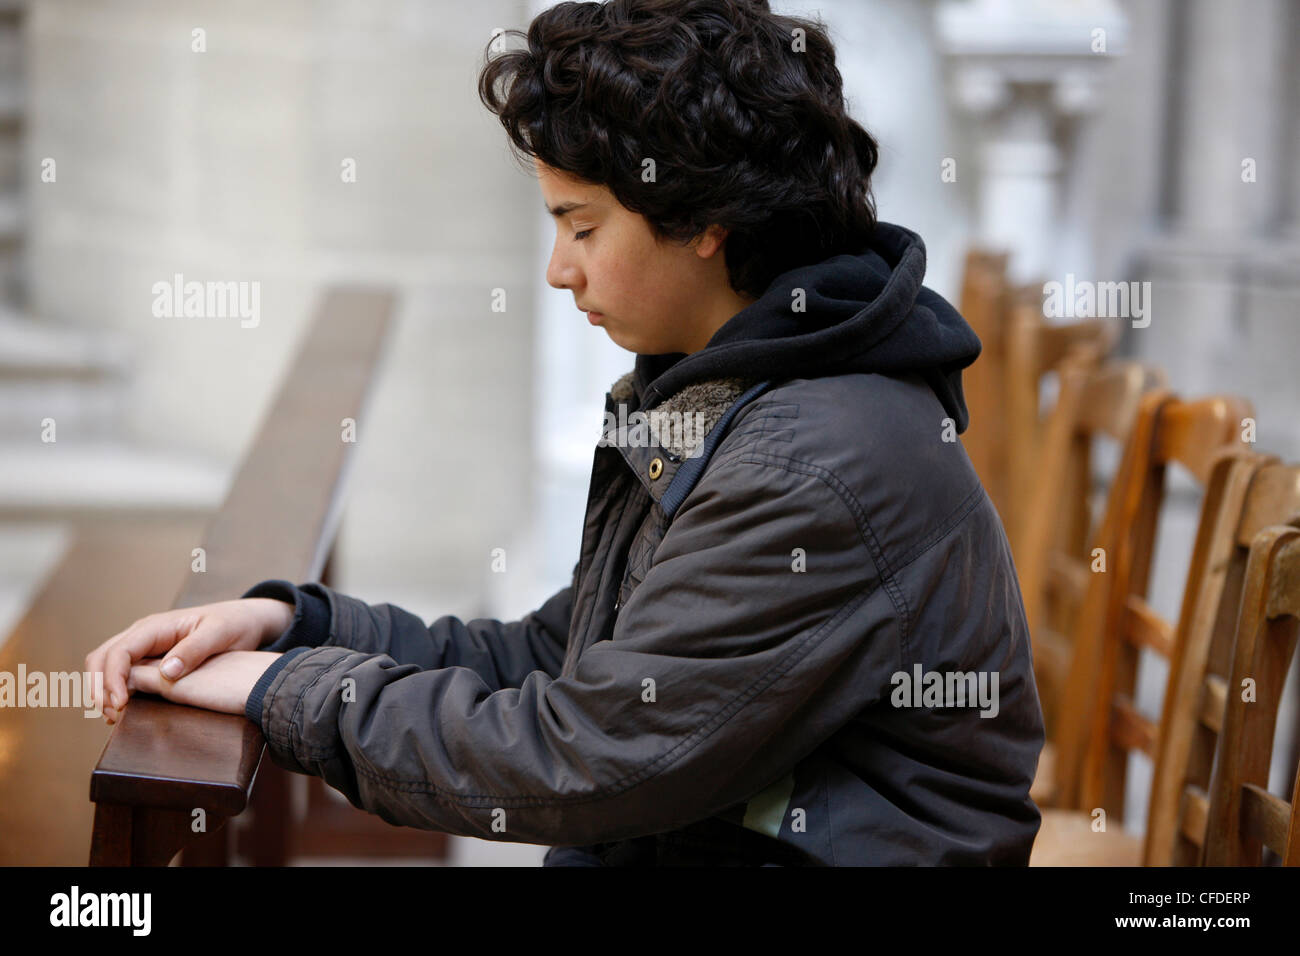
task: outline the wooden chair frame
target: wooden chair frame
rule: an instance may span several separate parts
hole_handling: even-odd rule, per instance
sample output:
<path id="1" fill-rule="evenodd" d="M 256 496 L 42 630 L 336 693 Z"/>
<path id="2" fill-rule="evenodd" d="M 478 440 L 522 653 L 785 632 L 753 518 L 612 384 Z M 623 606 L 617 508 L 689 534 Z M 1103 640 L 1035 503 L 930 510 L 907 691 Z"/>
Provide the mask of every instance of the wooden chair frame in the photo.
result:
<path id="1" fill-rule="evenodd" d="M 1300 619 L 1300 530 L 1292 525 L 1263 530 L 1252 545 L 1235 641 L 1218 760 L 1213 775 L 1203 863 L 1213 866 L 1258 865 L 1264 846 L 1276 852 L 1287 866 L 1300 866 L 1300 772 L 1295 780 L 1290 803 L 1267 791 L 1272 746 L 1284 682 L 1295 650 Z M 1255 683 L 1255 699 L 1248 702 L 1241 690 L 1247 678 Z"/>
<path id="2" fill-rule="evenodd" d="M 1057 704 L 1068 673 L 1072 652 L 1069 636 L 1089 582 L 1089 548 L 1102 529 L 1093 530 L 1090 502 L 1093 482 L 1092 452 L 1095 439 L 1105 435 L 1121 449 L 1125 446 L 1137 415 L 1142 395 L 1165 384 L 1163 372 L 1135 362 L 1116 361 L 1100 364 L 1094 349 L 1074 349 L 1060 364 L 1060 393 L 1047 424 L 1035 481 L 1028 490 L 1029 502 L 1025 512 L 1019 553 L 1015 555 L 1035 659 L 1035 669 L 1046 720 L 1050 727 L 1055 721 Z"/>
<path id="3" fill-rule="evenodd" d="M 1227 456 L 1216 464 L 1206 496 L 1188 588 L 1185 593 L 1179 631 L 1166 688 L 1148 812 L 1145 857 L 1153 865 L 1195 865 L 1200 862 L 1205 840 L 1211 774 L 1224 722 L 1234 641 L 1253 540 L 1270 526 L 1300 519 L 1300 466 L 1285 465 L 1271 455 Z"/>
<path id="4" fill-rule="evenodd" d="M 1071 664 L 1054 732 L 1048 728 L 1057 752 L 1055 805 L 1068 808 L 1106 807 L 1115 820 L 1122 819 L 1128 750 L 1137 748 L 1154 755 L 1157 725 L 1137 712 L 1132 700 L 1139 650 L 1145 646 L 1168 657 L 1173 654 L 1175 630 L 1148 606 L 1146 595 L 1157 521 L 1164 494 L 1166 465 L 1177 461 L 1202 483 L 1207 485 L 1215 458 L 1225 447 L 1242 451 L 1239 422 L 1252 411 L 1246 401 L 1228 395 L 1183 402 L 1165 389 L 1145 393 L 1110 491 L 1097 542 L 1107 561 L 1105 574 L 1091 574 L 1074 631 Z"/>

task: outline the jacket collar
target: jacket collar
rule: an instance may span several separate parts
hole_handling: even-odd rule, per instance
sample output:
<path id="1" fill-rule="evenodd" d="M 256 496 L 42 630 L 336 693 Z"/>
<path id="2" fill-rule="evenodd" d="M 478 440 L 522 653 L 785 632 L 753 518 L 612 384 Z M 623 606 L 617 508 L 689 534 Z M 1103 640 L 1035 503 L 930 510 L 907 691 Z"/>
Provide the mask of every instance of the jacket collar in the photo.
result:
<path id="1" fill-rule="evenodd" d="M 650 409 L 641 409 L 635 368 L 613 382 L 606 399 L 606 434 L 656 502 L 660 500 L 680 465 L 698 454 L 705 439 L 725 413 L 746 390 L 757 382 L 754 378 L 731 376 L 702 380 L 683 387 Z M 609 425 L 615 426 L 619 433 L 610 435 Z"/>

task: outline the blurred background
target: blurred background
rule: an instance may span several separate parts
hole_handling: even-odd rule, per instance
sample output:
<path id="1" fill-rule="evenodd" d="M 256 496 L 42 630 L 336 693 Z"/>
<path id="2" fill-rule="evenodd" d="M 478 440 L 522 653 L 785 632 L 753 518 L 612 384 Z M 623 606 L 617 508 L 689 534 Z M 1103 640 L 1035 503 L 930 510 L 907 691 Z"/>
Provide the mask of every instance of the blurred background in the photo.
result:
<path id="1" fill-rule="evenodd" d="M 422 617 L 520 617 L 570 580 L 605 390 L 633 363 L 543 278 L 554 231 L 535 182 L 512 161 L 503 130 L 477 99 L 475 78 L 495 28 L 522 28 L 546 3 L 523 0 L 305 0 L 197 2 L 186 0 L 5 0 L 0 9 L 0 643 L 23 620 L 86 521 L 117 520 L 126 533 L 164 515 L 204 517 L 216 510 L 303 337 L 323 289 L 345 281 L 392 288 L 399 296 L 394 329 L 361 432 L 332 570 L 335 587 L 372 603 L 392 602 Z M 1152 326 L 1128 332 L 1120 350 L 1163 366 L 1179 393 L 1238 392 L 1256 403 L 1260 450 L 1300 457 L 1294 362 L 1300 334 L 1300 0 L 775 0 L 774 10 L 823 18 L 833 36 L 853 113 L 883 144 L 875 188 L 881 218 L 913 228 L 928 245 L 928 285 L 956 302 L 967 248 L 1004 247 L 1016 280 L 1152 281 Z M 155 316 L 153 284 L 186 279 L 260 282 L 260 322 Z M 1174 619 L 1197 509 L 1191 501 L 1162 530 L 1153 604 Z M 539 863 L 545 848 L 452 838 L 444 864 Z M 0 794 L 35 785 L 21 765 L 22 745 L 0 729 Z M 131 622 L 108 617 L 66 667 L 79 670 L 83 653 Z M 85 862 L 29 849 L 7 859 L 0 831 L 0 862 Z M 41 785 L 73 787 L 83 801 L 90 764 L 78 778 Z M 1143 770 L 1135 769 L 1129 799 L 1144 807 Z M 1143 694 L 1161 690 L 1162 672 L 1143 674 Z M 58 421 L 58 443 L 41 441 L 45 418 Z M 173 556 L 177 577 L 189 569 L 188 545 Z"/>

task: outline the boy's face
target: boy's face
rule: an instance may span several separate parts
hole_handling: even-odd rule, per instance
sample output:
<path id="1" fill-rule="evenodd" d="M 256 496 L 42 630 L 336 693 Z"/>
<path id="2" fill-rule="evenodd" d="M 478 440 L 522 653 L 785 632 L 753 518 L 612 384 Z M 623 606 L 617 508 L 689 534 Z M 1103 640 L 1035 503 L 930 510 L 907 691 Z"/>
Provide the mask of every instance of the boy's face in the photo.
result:
<path id="1" fill-rule="evenodd" d="M 700 350 L 723 323 L 752 300 L 741 297 L 729 286 L 723 252 L 724 232 L 714 226 L 687 245 L 657 242 L 645 217 L 623 207 L 605 186 L 590 186 L 535 159 L 539 183 L 545 204 L 556 218 L 556 239 L 546 273 L 547 284 L 572 291 L 578 310 L 592 313 L 589 321 L 604 328 L 611 339 L 622 348 L 641 354 L 688 353 Z"/>

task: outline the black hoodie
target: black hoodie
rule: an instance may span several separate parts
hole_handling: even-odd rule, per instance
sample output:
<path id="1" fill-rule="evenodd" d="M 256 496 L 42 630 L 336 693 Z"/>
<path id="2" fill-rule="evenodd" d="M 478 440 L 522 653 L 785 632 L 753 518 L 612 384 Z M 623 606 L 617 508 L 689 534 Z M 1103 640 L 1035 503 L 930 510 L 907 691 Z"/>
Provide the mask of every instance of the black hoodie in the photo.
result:
<path id="1" fill-rule="evenodd" d="M 881 222 L 861 253 L 837 255 L 822 262 L 797 267 L 777 276 L 762 296 L 728 320 L 697 354 L 638 355 L 635 367 L 635 388 L 645 409 L 693 382 L 735 375 L 757 379 L 809 377 L 856 372 L 895 374 L 918 372 L 929 383 L 961 433 L 968 427 L 968 416 L 961 385 L 961 372 L 978 358 L 982 345 L 972 329 L 944 298 L 922 285 L 926 262 L 925 246 L 918 234 L 898 225 Z M 804 311 L 792 309 L 798 289 L 804 292 Z"/>

